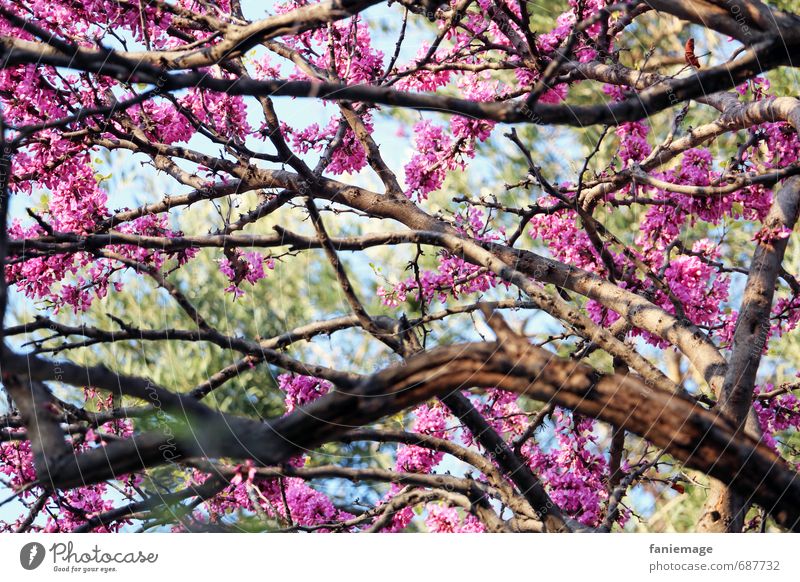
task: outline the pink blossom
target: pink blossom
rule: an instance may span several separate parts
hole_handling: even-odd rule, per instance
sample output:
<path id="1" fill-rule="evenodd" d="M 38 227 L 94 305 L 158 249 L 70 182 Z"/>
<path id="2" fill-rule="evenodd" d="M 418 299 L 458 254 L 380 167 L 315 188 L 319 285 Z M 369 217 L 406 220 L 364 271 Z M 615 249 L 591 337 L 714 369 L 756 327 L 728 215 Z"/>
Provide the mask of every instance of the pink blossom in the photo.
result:
<path id="1" fill-rule="evenodd" d="M 427 504 L 426 508 L 428 514 L 425 520 L 425 523 L 429 531 L 435 533 L 481 533 L 485 531 L 483 524 L 473 515 L 467 514 L 462 518 L 456 508 L 444 506 L 439 504 Z"/>
<path id="2" fill-rule="evenodd" d="M 278 376 L 279 387 L 285 394 L 285 400 L 287 412 L 291 412 L 297 407 L 313 401 L 329 392 L 332 387 L 330 382 L 309 376 L 286 374 Z"/>

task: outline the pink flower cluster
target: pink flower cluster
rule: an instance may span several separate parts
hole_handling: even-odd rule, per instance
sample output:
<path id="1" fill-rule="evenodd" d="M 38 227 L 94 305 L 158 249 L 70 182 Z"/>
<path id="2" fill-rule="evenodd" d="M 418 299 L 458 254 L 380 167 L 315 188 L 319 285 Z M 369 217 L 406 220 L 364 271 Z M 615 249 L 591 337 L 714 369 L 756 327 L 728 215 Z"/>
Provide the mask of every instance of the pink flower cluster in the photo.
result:
<path id="1" fill-rule="evenodd" d="M 7 265 L 5 270 L 7 281 L 30 299 L 44 301 L 51 305 L 56 313 L 65 307 L 71 307 L 75 313 L 87 311 L 94 300 L 105 297 L 111 285 L 117 292 L 123 288 L 122 280 L 112 281 L 113 276 L 127 266 L 112 258 L 97 258 L 85 251 L 71 254 L 50 254 Z M 180 266 L 196 255 L 197 249 L 190 248 L 172 253 L 167 253 L 154 249 L 125 244 L 121 245 L 109 245 L 108 250 L 125 259 L 150 268 L 160 269 L 168 258 L 175 258 Z M 166 215 L 147 215 L 122 224 L 118 227 L 119 231 L 128 234 L 171 238 L 182 236 L 182 232 L 169 229 Z M 9 237 L 20 240 L 44 236 L 45 232 L 39 225 L 23 226 L 17 219 L 9 226 Z"/>
<path id="2" fill-rule="evenodd" d="M 348 127 L 340 137 L 340 144 L 331 155 L 327 171 L 336 175 L 350 173 L 355 174 L 364 168 L 367 164 L 366 151 L 352 129 Z M 283 132 L 290 140 L 296 150 L 302 153 L 313 151 L 322 152 L 337 136 L 341 125 L 340 120 L 333 117 L 325 127 L 320 128 L 319 124 L 315 123 L 301 130 L 295 130 L 286 125 L 283 126 Z M 373 128 L 370 113 L 365 113 L 361 116 L 366 130 L 371 132 Z"/>
<path id="3" fill-rule="evenodd" d="M 442 251 L 437 255 L 438 267 L 435 271 L 420 269 L 419 276 L 412 276 L 388 288 L 382 286 L 377 289 L 377 295 L 384 305 L 395 307 L 408 300 L 421 300 L 427 303 L 437 299 L 444 303 L 450 295 L 454 298 L 473 293 L 485 292 L 499 284 L 494 274 L 447 251 Z M 472 207 L 464 213 L 457 213 L 454 218 L 454 226 L 461 233 L 480 241 L 499 241 L 505 232 L 502 227 L 493 232 L 489 221 L 480 209 Z"/>
<path id="4" fill-rule="evenodd" d="M 285 402 L 288 414 L 298 407 L 313 401 L 326 394 L 331 390 L 332 386 L 330 382 L 310 376 L 287 374 L 282 374 L 278 376 L 279 388 L 285 393 Z"/>
<path id="5" fill-rule="evenodd" d="M 469 118 L 461 116 L 453 116 L 450 121 L 450 132 L 446 133 L 444 127 L 436 125 L 426 119 L 419 122 L 413 127 L 415 152 L 405 167 L 407 196 L 421 200 L 427 199 L 429 194 L 441 188 L 449 172 L 466 169 L 469 159 L 474 158 L 476 143 L 486 141 L 491 135 L 495 122 Z M 477 101 L 493 101 L 499 90 L 498 82 L 478 75 L 463 76 L 458 83 L 464 97 Z"/>
<path id="6" fill-rule="evenodd" d="M 427 515 L 425 519 L 425 524 L 429 531 L 433 533 L 483 533 L 485 529 L 482 523 L 473 515 L 468 513 L 462 517 L 456 508 L 437 504 L 430 503 L 426 505 Z"/>
<path id="7" fill-rule="evenodd" d="M 446 134 L 444 127 L 435 125 L 430 120 L 423 120 L 415 125 L 413 129 L 414 135 L 415 153 L 405 167 L 406 183 L 409 189 L 409 198 L 412 194 L 421 199 L 426 199 L 430 193 L 441 188 L 448 171 L 465 168 L 464 163 L 458 159 L 460 144 L 454 147 L 452 138 Z"/>
<path id="8" fill-rule="evenodd" d="M 427 448 L 413 445 L 403 445 L 398 448 L 396 463 L 397 471 L 428 473 L 436 467 L 443 458 L 444 453 Z M 441 403 L 422 404 L 413 410 L 413 414 L 415 419 L 413 427 L 414 431 L 424 435 L 433 436 L 439 438 L 445 438 L 447 425 L 448 413 Z"/>
<path id="9" fill-rule="evenodd" d="M 377 294 L 385 305 L 394 307 L 409 299 L 415 300 L 421 297 L 422 301 L 429 302 L 436 298 L 443 302 L 447 300 L 449 294 L 456 298 L 462 295 L 480 292 L 485 292 L 496 285 L 496 279 L 494 275 L 475 265 L 446 252 L 441 252 L 438 257 L 439 266 L 437 271 L 431 271 L 425 270 L 420 272 L 420 286 L 415 277 L 411 277 L 397 284 L 390 289 L 382 287 L 378 288 Z"/>
<path id="10" fill-rule="evenodd" d="M 794 393 L 789 392 L 766 399 L 760 399 L 757 395 L 772 392 L 775 386 L 769 383 L 762 386 L 756 386 L 755 393 L 754 405 L 763 434 L 762 438 L 763 442 L 779 453 L 779 438 L 788 431 L 796 432 L 800 430 L 800 400 Z"/>
<path id="11" fill-rule="evenodd" d="M 692 247 L 693 256 L 682 255 L 670 261 L 669 265 L 663 274 L 672 293 L 683 304 L 686 316 L 696 324 L 712 325 L 716 323 L 720 308 L 728 299 L 729 281 L 727 277 L 720 276 L 708 262 L 719 258 L 719 249 L 709 239 L 700 239 Z M 662 307 L 670 309 L 666 301 L 662 301 Z"/>
<path id="12" fill-rule="evenodd" d="M 564 43 L 571 32 L 576 22 L 585 20 L 607 4 L 604 0 L 590 0 L 586 2 L 578 2 L 574 0 L 570 0 L 570 9 L 557 17 L 555 29 L 537 36 L 537 44 L 540 51 L 548 54 L 552 53 Z M 577 44 L 573 51 L 580 62 L 587 62 L 597 57 L 597 51 L 588 44 L 585 40 L 581 39 Z M 601 25 L 599 21 L 586 28 L 586 35 L 592 39 L 596 39 L 601 30 Z M 583 9 L 578 13 L 582 4 Z"/>
<path id="13" fill-rule="evenodd" d="M 226 489 L 205 503 L 209 520 L 214 524 L 224 516 L 237 512 L 260 512 L 271 518 L 279 520 L 290 526 L 313 527 L 351 519 L 353 516 L 345 511 L 338 509 L 327 495 L 313 488 L 300 478 L 261 478 L 256 475 L 251 463 L 239 465 L 239 470 Z M 191 476 L 192 482 L 201 483 L 208 478 L 207 474 L 196 471 Z M 326 527 L 315 531 L 329 531 Z"/>
<path id="14" fill-rule="evenodd" d="M 770 227 L 765 225 L 753 236 L 752 240 L 764 245 L 770 245 L 776 241 L 785 239 L 792 235 L 792 230 L 784 226 L 774 226 Z"/>
<path id="15" fill-rule="evenodd" d="M 237 250 L 220 260 L 220 272 L 228 278 L 231 284 L 225 290 L 237 297 L 244 296 L 244 292 L 240 287 L 241 283 L 247 282 L 253 285 L 266 277 L 265 267 L 270 270 L 274 269 L 274 259 L 265 257 L 261 253 L 254 251 L 244 252 Z"/>
<path id="16" fill-rule="evenodd" d="M 191 88 L 186 95 L 179 100 L 181 107 L 192 114 L 197 120 L 210 125 L 222 136 L 234 136 L 243 140 L 252 130 L 247 119 L 247 112 L 244 99 L 240 96 L 208 91 L 201 89 Z M 185 129 L 178 130 L 180 136 L 193 134 L 182 122 L 183 115 L 173 112 L 163 118 L 178 121 Z M 171 132 L 175 134 L 176 129 Z"/>
<path id="17" fill-rule="evenodd" d="M 130 109 L 129 113 L 136 124 L 151 129 L 145 132 L 147 137 L 166 144 L 172 144 L 178 142 L 188 142 L 195 131 L 186 116 L 177 109 L 173 103 L 165 100 L 159 101 L 148 101 L 141 105 Z"/>
<path id="18" fill-rule="evenodd" d="M 396 456 L 395 470 L 404 472 L 423 473 L 430 473 L 443 459 L 444 453 L 427 448 L 414 445 L 399 445 Z M 449 415 L 441 402 L 419 405 L 412 413 L 414 417 L 413 430 L 417 433 L 438 438 L 447 438 L 447 424 Z M 414 514 L 412 507 L 405 507 L 394 514 L 392 521 L 387 531 L 400 531 L 407 527 L 413 518 Z M 387 502 L 403 488 L 397 484 L 392 484 L 385 498 Z"/>
<path id="19" fill-rule="evenodd" d="M 415 59 L 410 62 L 406 70 L 415 72 L 402 77 L 396 84 L 397 88 L 405 91 L 432 92 L 439 88 L 447 85 L 450 81 L 452 77 L 452 72 L 446 69 L 439 71 L 417 70 L 430 49 L 429 43 L 425 42 L 420 45 Z M 442 62 L 446 57 L 442 54 L 435 54 L 431 60 L 434 62 Z"/>
<path id="20" fill-rule="evenodd" d="M 597 438 L 593 433 L 595 421 L 589 418 L 575 419 L 573 415 L 557 407 L 553 415 L 555 442 L 552 448 L 547 450 L 531 440 L 523 447 L 523 451 L 532 469 L 545 484 L 552 499 L 563 511 L 584 524 L 594 526 L 599 524 L 603 514 L 604 504 L 608 497 L 606 486 L 608 475 L 608 463 L 597 447 Z"/>
<path id="21" fill-rule="evenodd" d="M 121 493 L 132 497 L 143 480 L 140 474 L 118 476 L 115 488 L 106 482 L 71 489 L 65 492 L 59 491 L 48 496 L 45 502 L 44 520 L 36 520 L 30 527 L 30 531 L 51 532 L 70 532 L 86 523 L 89 519 L 112 509 L 117 505 L 116 497 Z M 40 487 L 28 487 L 37 479 L 30 442 L 26 440 L 11 440 L 6 442 L 0 442 L 0 474 L 11 488 L 19 493 L 19 499 L 26 504 L 31 504 L 44 493 Z M 106 446 L 105 434 L 118 438 L 130 437 L 133 433 L 133 424 L 130 419 L 122 418 L 112 420 L 71 439 L 76 454 L 91 448 Z M 101 412 L 111 407 L 111 397 L 102 398 L 93 390 L 85 390 L 85 402 Z M 98 532 L 118 531 L 131 520 L 126 518 L 93 530 Z M 13 522 L 0 521 L 0 531 L 14 531 L 22 524 L 26 514 Z"/>
<path id="22" fill-rule="evenodd" d="M 517 393 L 495 388 L 486 390 L 480 397 L 472 397 L 472 402 L 475 407 L 498 433 L 508 438 L 520 436 L 526 429 L 528 425 L 528 416 L 519 406 Z M 477 445 L 473 433 L 465 430 L 462 435 L 463 442 L 469 446 Z"/>
<path id="23" fill-rule="evenodd" d="M 529 234 L 532 238 L 544 241 L 549 249 L 558 260 L 577 267 L 601 274 L 605 274 L 605 267 L 599 255 L 589 239 L 588 235 L 584 229 L 579 226 L 577 212 L 571 209 L 565 209 L 552 214 L 538 214 L 531 219 Z M 543 201 L 543 205 L 556 204 L 555 200 L 550 198 Z"/>

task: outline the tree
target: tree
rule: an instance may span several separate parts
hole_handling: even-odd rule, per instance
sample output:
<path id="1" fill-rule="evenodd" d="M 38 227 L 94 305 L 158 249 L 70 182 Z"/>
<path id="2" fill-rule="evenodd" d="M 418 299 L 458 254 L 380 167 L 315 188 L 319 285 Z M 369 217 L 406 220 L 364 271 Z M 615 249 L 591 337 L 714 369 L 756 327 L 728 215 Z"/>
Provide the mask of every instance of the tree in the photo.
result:
<path id="1" fill-rule="evenodd" d="M 535 11 L 527 2 L 287 1 L 264 8 L 233 2 L 53 2 L 32 6 L 11 0 L 0 4 L 2 139 L 1 225 L 2 380 L 9 404 L 0 429 L 0 471 L 8 495 L 0 503 L 21 509 L 2 526 L 12 530 L 80 531 L 164 527 L 192 531 L 235 528 L 319 531 L 602 531 L 672 527 L 716 531 L 800 528 L 800 487 L 794 450 L 800 421 L 792 332 L 800 319 L 794 229 L 800 203 L 800 111 L 791 56 L 800 48 L 800 15 L 753 0 L 546 2 Z M 644 495 L 656 509 L 645 513 L 635 500 Z"/>

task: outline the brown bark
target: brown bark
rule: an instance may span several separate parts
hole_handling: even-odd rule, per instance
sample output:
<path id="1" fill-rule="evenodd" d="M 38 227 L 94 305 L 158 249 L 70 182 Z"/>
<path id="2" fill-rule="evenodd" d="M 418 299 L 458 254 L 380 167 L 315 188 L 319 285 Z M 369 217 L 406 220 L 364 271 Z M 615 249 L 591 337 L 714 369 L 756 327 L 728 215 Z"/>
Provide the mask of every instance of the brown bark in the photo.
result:
<path id="1" fill-rule="evenodd" d="M 162 464 L 197 454 L 199 446 L 207 456 L 253 458 L 262 465 L 279 465 L 299 452 L 338 439 L 351 426 L 361 426 L 441 394 L 476 386 L 494 386 L 544 401 L 549 401 L 624 428 L 649 440 L 687 465 L 729 484 L 736 493 L 765 507 L 779 524 L 790 529 L 800 529 L 800 477 L 772 451 L 722 417 L 704 409 L 692 399 L 648 385 L 632 375 L 601 375 L 590 367 L 562 359 L 545 350 L 508 337 L 500 342 L 485 342 L 441 347 L 408 359 L 403 365 L 393 366 L 364 379 L 350 391 L 334 392 L 291 414 L 268 423 L 211 417 L 203 419 L 202 442 L 177 435 L 150 434 L 79 455 L 62 458 L 49 471 L 54 486 L 66 488 L 102 480 L 143 467 Z M 169 449 L 169 459 L 161 453 Z"/>

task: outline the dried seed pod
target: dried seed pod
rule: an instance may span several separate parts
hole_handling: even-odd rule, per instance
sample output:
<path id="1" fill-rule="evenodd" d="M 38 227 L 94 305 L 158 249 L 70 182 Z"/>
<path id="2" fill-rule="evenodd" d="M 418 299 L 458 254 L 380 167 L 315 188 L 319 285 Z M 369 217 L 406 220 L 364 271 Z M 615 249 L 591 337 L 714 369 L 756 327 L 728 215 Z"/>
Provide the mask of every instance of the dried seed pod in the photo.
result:
<path id="1" fill-rule="evenodd" d="M 701 66 L 699 61 L 695 54 L 695 43 L 694 38 L 689 38 L 686 43 L 685 48 L 685 60 L 687 64 L 695 68 L 699 69 Z"/>

